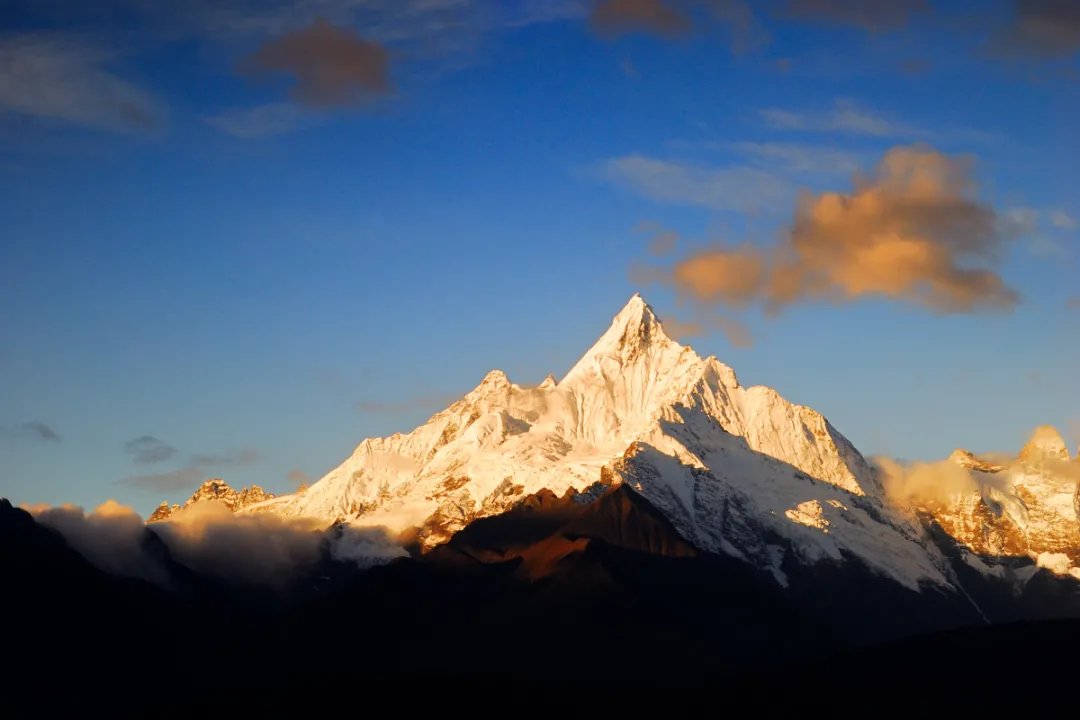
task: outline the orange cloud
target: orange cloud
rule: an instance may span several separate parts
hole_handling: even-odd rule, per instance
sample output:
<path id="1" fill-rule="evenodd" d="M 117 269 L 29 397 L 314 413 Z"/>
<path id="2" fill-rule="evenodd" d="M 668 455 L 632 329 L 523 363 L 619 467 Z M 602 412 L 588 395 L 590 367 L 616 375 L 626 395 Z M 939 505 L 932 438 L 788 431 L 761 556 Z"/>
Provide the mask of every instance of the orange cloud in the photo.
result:
<path id="1" fill-rule="evenodd" d="M 638 31 L 651 33 L 663 36 L 674 36 L 689 30 L 691 25 L 690 18 L 663 0 L 604 0 L 595 6 L 590 17 L 591 25 L 601 33 L 615 35 Z"/>
<path id="2" fill-rule="evenodd" d="M 741 306 L 760 294 L 766 282 L 767 262 L 762 251 L 748 244 L 728 249 L 718 249 L 697 254 L 677 264 L 672 271 L 672 280 L 679 289 L 702 301 L 719 304 Z"/>
<path id="3" fill-rule="evenodd" d="M 283 73 L 296 77 L 292 94 L 297 101 L 309 105 L 323 107 L 349 105 L 369 99 L 373 96 L 390 92 L 391 86 L 388 73 L 389 53 L 381 43 L 362 39 L 353 30 L 334 26 L 323 20 L 318 20 L 309 26 L 266 43 L 241 66 L 242 71 L 258 74 Z"/>
<path id="4" fill-rule="evenodd" d="M 732 318 L 714 315 L 710 317 L 701 317 L 688 321 L 683 321 L 669 316 L 662 321 L 662 325 L 666 333 L 673 338 L 680 341 L 714 331 L 722 332 L 734 347 L 749 347 L 753 344 L 748 328 L 740 322 Z"/>
<path id="5" fill-rule="evenodd" d="M 900 29 L 907 25 L 911 15 L 921 12 L 930 12 L 930 7 L 925 0 L 787 0 L 786 11 L 788 16 L 797 19 L 841 25 L 853 25 L 870 32 L 883 32 Z"/>
<path id="6" fill-rule="evenodd" d="M 799 201 L 792 226 L 780 242 L 769 249 L 746 245 L 714 248 L 683 259 L 660 274 L 663 280 L 702 304 L 740 308 L 758 302 L 772 313 L 798 302 L 813 300 L 848 302 L 875 296 L 919 305 L 939 313 L 965 313 L 989 310 L 1009 310 L 1017 304 L 1018 296 L 994 269 L 1006 234 L 995 210 L 978 200 L 969 157 L 950 157 L 924 145 L 890 149 L 869 176 L 856 176 L 852 193 L 805 194 Z"/>
<path id="7" fill-rule="evenodd" d="M 1013 14 L 1012 21 L 996 40 L 995 49 L 1006 54 L 1027 55 L 1034 57 L 1063 58 L 1076 54 L 1080 49 L 1080 4 L 1073 0 L 1013 0 Z"/>

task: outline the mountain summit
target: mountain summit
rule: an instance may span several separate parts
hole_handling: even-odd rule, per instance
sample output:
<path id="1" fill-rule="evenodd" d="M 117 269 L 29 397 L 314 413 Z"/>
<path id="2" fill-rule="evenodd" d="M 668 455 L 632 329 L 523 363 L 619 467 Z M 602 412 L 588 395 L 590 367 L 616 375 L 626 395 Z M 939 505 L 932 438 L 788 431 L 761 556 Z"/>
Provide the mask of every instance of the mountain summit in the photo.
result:
<path id="1" fill-rule="evenodd" d="M 245 511 L 312 517 L 359 526 L 382 526 L 431 550 L 477 518 L 502 513 L 536 492 L 550 492 L 585 504 L 616 485 L 626 485 L 659 509 L 688 542 L 700 549 L 735 557 L 765 570 L 783 586 L 792 572 L 824 560 L 854 559 L 864 567 L 913 591 L 928 584 L 948 590 L 953 584 L 947 563 L 914 521 L 886 504 L 876 473 L 850 443 L 818 411 L 787 401 L 770 387 L 741 387 L 733 370 L 712 357 L 704 358 L 667 336 L 653 309 L 637 294 L 614 317 L 610 326 L 560 381 L 549 378 L 537 386 L 519 385 L 495 369 L 471 392 L 409 433 L 362 440 L 348 459 L 301 494 L 283 496 L 248 507 Z"/>
<path id="2" fill-rule="evenodd" d="M 237 512 L 249 506 L 274 498 L 274 494 L 267 491 L 257 485 L 236 490 L 220 478 L 210 478 L 202 483 L 190 497 L 182 505 L 174 504 L 170 506 L 167 501 L 163 501 L 148 518 L 148 522 L 154 522 L 167 520 L 177 511 L 197 503 L 204 503 L 210 501 L 217 501 L 223 503 L 230 511 Z"/>

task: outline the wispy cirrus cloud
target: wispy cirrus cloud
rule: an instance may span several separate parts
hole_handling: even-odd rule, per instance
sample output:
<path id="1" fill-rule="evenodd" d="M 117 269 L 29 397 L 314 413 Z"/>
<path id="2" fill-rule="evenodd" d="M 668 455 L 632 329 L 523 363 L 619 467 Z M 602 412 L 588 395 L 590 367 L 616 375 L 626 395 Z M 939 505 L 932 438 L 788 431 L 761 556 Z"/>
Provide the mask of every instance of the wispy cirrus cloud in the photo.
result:
<path id="1" fill-rule="evenodd" d="M 726 144 L 730 149 L 752 160 L 764 162 L 771 167 L 777 166 L 795 173 L 836 174 L 849 174 L 859 167 L 859 155 L 841 148 L 803 143 L 771 142 L 737 142 Z"/>
<path id="2" fill-rule="evenodd" d="M 247 108 L 232 108 L 211 116 L 204 118 L 205 122 L 223 132 L 236 138 L 251 139 L 279 136 L 297 129 L 310 120 L 311 116 L 294 104 L 283 102 L 274 102 Z"/>
<path id="3" fill-rule="evenodd" d="M 22 422 L 8 427 L 0 426 L 0 438 L 6 437 L 14 439 L 21 439 L 54 444 L 60 443 L 62 438 L 51 426 L 43 422 L 34 420 Z"/>
<path id="4" fill-rule="evenodd" d="M 920 136 L 926 134 L 920 130 L 886 117 L 859 105 L 851 99 L 839 98 L 834 101 L 832 107 L 825 111 L 799 111 L 777 108 L 768 108 L 760 111 L 760 116 L 767 126 L 775 130 L 835 133 L 881 137 Z"/>
<path id="5" fill-rule="evenodd" d="M 195 453 L 189 456 L 188 461 L 184 467 L 164 472 L 133 475 L 117 480 L 116 483 L 142 489 L 163 492 L 190 491 L 206 478 L 209 473 L 225 469 L 231 469 L 253 465 L 259 461 L 262 455 L 256 450 L 249 447 L 214 453 Z M 145 442 L 136 442 L 136 447 L 151 448 L 153 444 Z M 137 437 L 133 442 L 144 440 Z"/>
<path id="6" fill-rule="evenodd" d="M 691 150 L 700 155 L 717 151 L 730 157 L 726 163 L 713 163 L 631 154 L 605 160 L 597 166 L 599 176 L 611 183 L 657 202 L 704 207 L 715 210 L 754 213 L 769 211 L 789 205 L 804 181 L 812 177 L 846 176 L 859 167 L 859 155 L 837 147 L 805 143 L 704 141 L 674 143 L 683 151 Z"/>
<path id="7" fill-rule="evenodd" d="M 790 196 L 791 188 L 787 181 L 771 172 L 748 165 L 731 165 L 713 166 L 633 154 L 609 159 L 601 163 L 598 169 L 601 177 L 619 186 L 624 187 L 642 196 L 659 202 L 706 207 L 715 210 L 730 210 L 746 212 L 757 212 L 770 207 Z"/>
<path id="8" fill-rule="evenodd" d="M 1005 214 L 1005 218 L 1017 235 L 1025 237 L 1028 251 L 1036 257 L 1046 259 L 1067 257 L 1069 253 L 1069 241 L 1072 234 L 1077 228 L 1077 223 L 1071 215 L 1060 209 L 1041 209 L 1024 206 L 1018 206 L 1009 209 Z"/>
<path id="9" fill-rule="evenodd" d="M 119 132 L 154 130 L 162 124 L 164 114 L 159 102 L 133 82 L 124 79 L 109 67 L 116 59 L 115 55 L 82 37 L 57 33 L 23 33 L 0 38 L 0 110 L 51 121 Z"/>
<path id="10" fill-rule="evenodd" d="M 1055 209 L 1048 212 L 1048 219 L 1051 225 L 1057 229 L 1069 231 L 1077 230 L 1080 226 L 1080 222 L 1073 216 L 1063 210 Z"/>
<path id="11" fill-rule="evenodd" d="M 230 468 L 247 466 L 257 463 L 260 459 L 260 453 L 252 448 L 242 448 L 215 453 L 200 453 L 191 455 L 190 462 L 193 466 L 201 468 Z"/>
<path id="12" fill-rule="evenodd" d="M 163 462 L 172 458 L 176 453 L 176 448 L 162 440 L 150 435 L 144 435 L 125 442 L 124 447 L 125 452 L 132 456 L 133 463 L 142 464 L 151 464 Z"/>

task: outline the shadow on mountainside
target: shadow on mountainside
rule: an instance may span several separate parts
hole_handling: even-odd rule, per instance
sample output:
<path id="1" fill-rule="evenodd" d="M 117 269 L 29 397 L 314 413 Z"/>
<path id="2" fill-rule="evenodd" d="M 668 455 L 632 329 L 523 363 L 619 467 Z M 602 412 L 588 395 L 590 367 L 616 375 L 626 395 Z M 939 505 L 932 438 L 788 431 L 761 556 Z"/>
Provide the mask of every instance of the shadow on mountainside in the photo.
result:
<path id="1" fill-rule="evenodd" d="M 297 703 L 308 695 L 365 688 L 424 687 L 451 692 L 473 687 L 495 693 L 521 688 L 559 687 L 568 682 L 605 683 L 633 678 L 635 687 L 764 687 L 776 681 L 809 680 L 832 668 L 867 678 L 918 659 L 919 653 L 979 652 L 1002 639 L 1016 653 L 1037 649 L 1047 657 L 1071 655 L 1078 624 L 1057 625 L 1059 637 L 1035 624 L 992 633 L 978 627 L 915 638 L 883 650 L 852 648 L 867 638 L 848 626 L 885 624 L 872 635 L 893 637 L 911 625 L 904 616 L 936 612 L 936 604 L 853 565 L 816 566 L 801 576 L 794 572 L 787 592 L 769 575 L 739 560 L 700 552 L 684 541 L 661 513 L 628 486 L 618 486 L 588 506 L 542 492 L 506 514 L 477 521 L 431 553 L 362 572 L 329 559 L 283 594 L 215 582 L 175 565 L 169 592 L 144 581 L 111 577 L 90 565 L 57 533 L 36 523 L 30 515 L 0 500 L 0 568 L 4 591 L 4 652 L 14 670 L 8 681 L 28 698 L 59 683 L 71 691 L 124 687 L 116 715 L 139 714 L 161 705 L 163 693 L 238 708 L 257 701 Z"/>
<path id="2" fill-rule="evenodd" d="M 1048 569 L 1037 567 L 1028 556 L 991 555 L 976 553 L 964 546 L 951 535 L 930 515 L 925 515 L 922 519 L 931 536 L 951 564 L 962 586 L 992 623 L 1010 623 L 1035 620 L 1080 618 L 1080 583 L 1071 578 L 1060 578 Z"/>

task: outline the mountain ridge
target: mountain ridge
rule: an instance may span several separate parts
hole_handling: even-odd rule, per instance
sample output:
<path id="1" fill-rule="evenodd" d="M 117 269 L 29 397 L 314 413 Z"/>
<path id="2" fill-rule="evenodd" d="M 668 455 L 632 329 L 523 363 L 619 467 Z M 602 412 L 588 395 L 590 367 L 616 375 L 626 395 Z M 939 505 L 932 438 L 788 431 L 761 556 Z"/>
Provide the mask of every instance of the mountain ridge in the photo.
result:
<path id="1" fill-rule="evenodd" d="M 687 541 L 704 551 L 726 554 L 767 569 L 783 585 L 785 557 L 809 564 L 852 557 L 913 590 L 927 584 L 953 588 L 950 567 L 913 518 L 897 512 L 885 502 L 879 474 L 841 433 L 814 409 L 787 401 L 770 387 L 742 387 L 733 369 L 711 356 L 704 358 L 669 337 L 652 308 L 635 294 L 591 347 L 558 382 L 551 377 L 535 387 L 516 385 L 500 370 L 491 370 L 476 388 L 411 432 L 363 440 L 345 461 L 301 494 L 285 495 L 244 509 L 383 528 L 415 538 L 422 550 L 431 550 L 477 519 L 505 512 L 525 497 L 544 490 L 589 502 L 614 484 L 626 483 L 666 514 Z"/>
<path id="2" fill-rule="evenodd" d="M 147 522 L 156 522 L 168 520 L 175 512 L 194 504 L 214 501 L 222 503 L 232 512 L 238 512 L 252 505 L 273 499 L 275 495 L 256 484 L 236 490 L 220 478 L 209 478 L 201 484 L 183 504 L 170 504 L 165 500 L 147 517 Z"/>
<path id="3" fill-rule="evenodd" d="M 636 293 L 560 381 L 549 375 L 537 386 L 518 385 L 499 369 L 490 370 L 473 390 L 410 432 L 363 440 L 343 463 L 304 491 L 258 501 L 234 500 L 231 510 L 313 518 L 325 525 L 344 524 L 385 529 L 405 545 L 428 553 L 480 519 L 501 514 L 546 493 L 567 503 L 589 504 L 622 484 L 632 489 L 666 516 L 686 542 L 700 551 L 730 556 L 768 572 L 780 586 L 788 586 L 794 568 L 856 562 L 912 591 L 932 587 L 964 596 L 959 576 L 972 567 L 991 578 L 1026 583 L 1035 567 L 1080 580 L 1080 523 L 1080 494 L 1073 485 L 1043 479 L 1043 471 L 1070 460 L 1062 439 L 1051 427 L 1039 428 L 1014 460 L 986 459 L 959 448 L 950 458 L 972 478 L 944 501 L 896 501 L 884 488 L 885 477 L 819 411 L 788 401 L 768 386 L 742 387 L 734 370 L 712 356 L 704 358 L 669 337 L 652 308 Z M 1030 560 L 1032 571 L 1001 570 L 994 558 Z M 205 485 L 191 498 L 223 492 Z"/>

